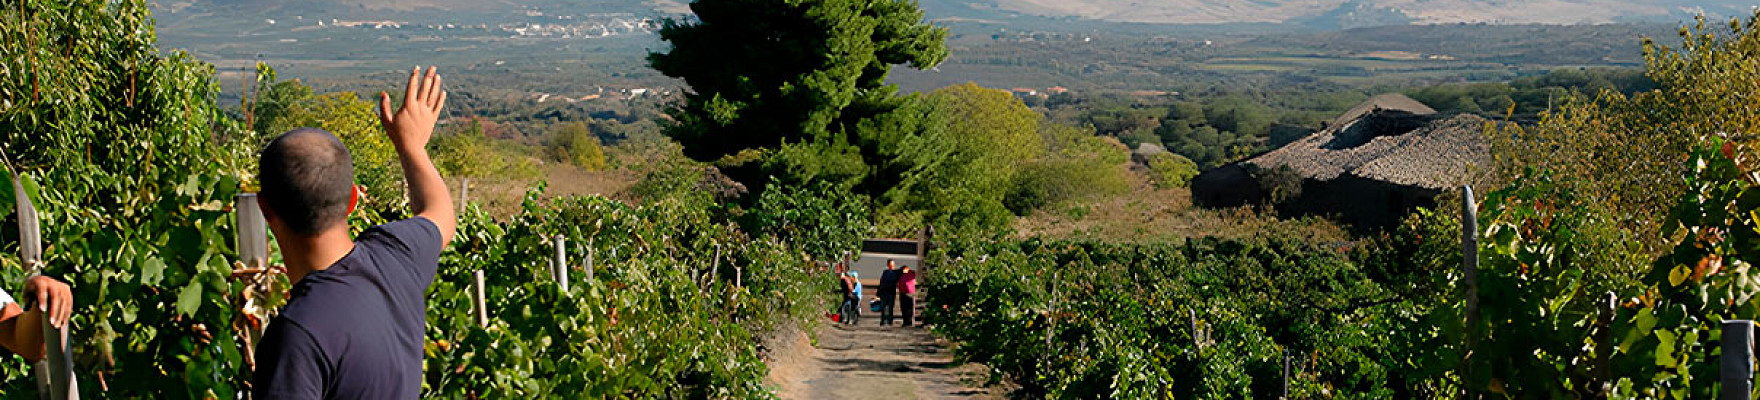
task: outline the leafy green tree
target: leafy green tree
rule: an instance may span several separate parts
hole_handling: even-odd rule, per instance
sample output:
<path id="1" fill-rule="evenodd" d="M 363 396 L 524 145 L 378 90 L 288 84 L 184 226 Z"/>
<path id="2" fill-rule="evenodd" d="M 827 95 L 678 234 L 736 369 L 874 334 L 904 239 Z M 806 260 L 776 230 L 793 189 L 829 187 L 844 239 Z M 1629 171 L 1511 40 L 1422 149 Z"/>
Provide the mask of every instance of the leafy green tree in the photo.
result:
<path id="1" fill-rule="evenodd" d="M 1273 122 L 1268 109 L 1261 105 L 1238 98 L 1230 97 L 1208 105 L 1187 101 L 1174 103 L 1169 110 L 1164 123 L 1156 132 L 1165 148 L 1196 163 L 1202 169 L 1214 168 L 1255 152 L 1263 147 L 1263 142 L 1257 136 L 1267 135 Z"/>
<path id="2" fill-rule="evenodd" d="M 1115 140 L 1095 135 L 1087 130 L 1058 124 L 1044 124 L 1043 133 L 1051 151 L 1022 165 L 1005 203 L 1015 215 L 1026 215 L 1036 209 L 1050 205 L 1120 194 L 1131 189 L 1128 174 L 1129 151 Z"/>
<path id="3" fill-rule="evenodd" d="M 667 22 L 659 34 L 672 48 L 649 56 L 650 65 L 665 75 L 684 80 L 690 89 L 682 103 L 668 112 L 676 121 L 665 132 L 683 145 L 685 155 L 700 161 L 720 161 L 732 177 L 754 188 L 768 181 L 759 177 L 765 170 L 784 175 L 784 181 L 828 180 L 848 183 L 861 178 L 866 169 L 848 168 L 865 162 L 850 129 L 860 122 L 894 110 L 903 103 L 884 79 L 891 66 L 904 63 L 921 70 L 935 66 L 947 57 L 946 30 L 923 23 L 923 11 L 910 0 L 703 0 L 690 3 L 695 19 Z M 766 163 L 756 162 L 772 153 L 785 153 L 779 160 Z M 760 156 L 728 158 L 747 150 L 757 150 Z"/>
<path id="4" fill-rule="evenodd" d="M 1206 118 L 1212 126 L 1223 132 L 1230 132 L 1239 137 L 1251 137 L 1264 135 L 1275 120 L 1271 115 L 1271 111 L 1263 105 L 1239 97 L 1230 97 L 1213 102 L 1206 107 Z"/>
<path id="5" fill-rule="evenodd" d="M 1097 134 L 1110 136 L 1123 137 L 1139 132 L 1153 132 L 1162 125 L 1159 118 L 1163 113 L 1155 109 L 1140 109 L 1125 105 L 1119 105 L 1090 111 L 1082 118 L 1082 122 L 1093 127 Z"/>
<path id="6" fill-rule="evenodd" d="M 316 95 L 311 87 L 305 85 L 298 80 L 278 81 L 273 77 L 275 70 L 260 64 L 259 75 L 268 74 L 259 78 L 260 83 L 257 92 L 257 99 L 249 106 L 253 116 L 252 129 L 265 136 L 283 133 L 286 129 L 276 130 L 276 124 L 284 119 L 287 114 L 294 109 L 305 108 Z"/>
<path id="7" fill-rule="evenodd" d="M 1188 126 L 1203 125 L 1207 124 L 1206 116 L 1203 105 L 1199 103 L 1191 101 L 1180 101 L 1173 104 L 1170 108 L 1168 114 L 1165 119 L 1168 121 L 1179 121 Z"/>
<path id="8" fill-rule="evenodd" d="M 551 133 L 546 147 L 552 160 L 566 162 L 591 171 L 604 170 L 607 166 L 607 162 L 603 148 L 584 122 L 575 122 L 558 125 Z"/>
<path id="9" fill-rule="evenodd" d="M 338 136 L 348 148 L 354 163 L 357 184 L 364 186 L 367 194 L 365 204 L 370 208 L 383 210 L 401 206 L 405 200 L 401 171 L 395 151 L 380 125 L 375 104 L 362 98 L 353 92 L 338 92 L 315 95 L 312 89 L 296 81 L 275 81 L 271 78 L 262 85 L 267 89 L 259 91 L 262 95 L 254 110 L 259 111 L 254 122 L 260 135 L 266 138 L 301 127 L 310 127 L 322 129 Z M 275 72 L 271 69 L 263 68 L 269 75 Z"/>
<path id="10" fill-rule="evenodd" d="M 1589 69 L 1561 68 L 1542 75 L 1517 79 L 1507 82 L 1438 85 L 1406 91 L 1407 95 L 1442 112 L 1459 112 L 1480 113 L 1501 118 L 1512 111 L 1520 119 L 1536 118 L 1539 113 L 1555 109 L 1571 96 L 1594 96 L 1608 91 L 1627 96 L 1657 88 L 1656 82 L 1645 76 L 1643 70 L 1632 68 L 1593 68 Z"/>
<path id="11" fill-rule="evenodd" d="M 881 172 L 869 183 L 881 191 L 879 211 L 893 219 L 882 223 L 882 235 L 892 231 L 907 232 L 928 223 L 951 232 L 986 234 L 997 233 L 1011 222 L 1011 214 L 1002 204 L 1020 166 L 1039 158 L 1047 149 L 1039 130 L 1042 117 L 1006 91 L 984 88 L 969 83 L 944 88 L 912 101 L 898 112 L 863 127 L 864 136 L 875 138 L 876 148 L 884 161 L 877 163 Z"/>
<path id="12" fill-rule="evenodd" d="M 1141 130 L 1134 130 L 1125 132 L 1116 138 L 1125 145 L 1134 148 L 1139 145 L 1144 143 L 1161 144 L 1161 136 L 1154 130 L 1145 129 Z"/>
<path id="13" fill-rule="evenodd" d="M 522 146 L 515 143 L 497 143 L 501 141 L 490 139 L 484 132 L 481 120 L 473 118 L 464 128 L 448 133 L 436 135 L 433 141 L 435 163 L 445 176 L 454 177 L 487 178 L 497 179 L 522 178 L 538 175 L 537 169 L 531 158 L 514 149 L 506 149 L 499 146 Z"/>

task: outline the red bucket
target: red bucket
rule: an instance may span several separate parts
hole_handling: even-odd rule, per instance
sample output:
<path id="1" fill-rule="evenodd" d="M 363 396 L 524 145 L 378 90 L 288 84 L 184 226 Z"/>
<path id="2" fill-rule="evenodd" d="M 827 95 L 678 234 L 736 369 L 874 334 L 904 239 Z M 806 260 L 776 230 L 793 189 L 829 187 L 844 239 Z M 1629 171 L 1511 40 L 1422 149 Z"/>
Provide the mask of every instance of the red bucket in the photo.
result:
<path id="1" fill-rule="evenodd" d="M 841 315 L 836 314 L 832 314 L 830 319 L 834 322 L 841 322 Z"/>

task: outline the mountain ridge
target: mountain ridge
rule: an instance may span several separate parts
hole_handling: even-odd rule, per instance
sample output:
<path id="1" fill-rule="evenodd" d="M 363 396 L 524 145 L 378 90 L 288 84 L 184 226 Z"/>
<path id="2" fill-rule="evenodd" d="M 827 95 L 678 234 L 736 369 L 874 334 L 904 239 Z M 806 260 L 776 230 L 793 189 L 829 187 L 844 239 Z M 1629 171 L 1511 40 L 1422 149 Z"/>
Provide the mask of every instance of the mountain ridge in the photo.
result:
<path id="1" fill-rule="evenodd" d="M 1755 6 L 1739 0 L 918 0 L 930 19 L 994 21 L 1023 16 L 1061 18 L 1124 23 L 1200 25 L 1215 24 L 1286 24 L 1329 29 L 1388 25 L 1476 23 L 1503 24 L 1593 24 L 1666 21 L 1677 22 L 1702 13 L 1715 18 L 1750 16 Z M 590 10 L 601 12 L 670 15 L 689 13 L 688 0 L 222 0 L 173 0 L 155 2 L 155 10 L 178 10 L 195 6 L 206 9 L 225 9 L 237 12 L 354 12 L 435 14 L 467 12 L 522 13 L 531 10 L 556 12 Z"/>
<path id="2" fill-rule="evenodd" d="M 1117 22 L 1168 24 L 1293 23 L 1326 27 L 1344 27 L 1408 23 L 1421 24 L 1482 23 L 1505 24 L 1549 24 L 1610 23 L 1685 19 L 1702 12 L 1714 17 L 1747 16 L 1755 6 L 1738 0 L 1348 0 L 921 0 L 925 7 L 937 10 L 968 10 L 974 13 L 1004 12 L 1047 17 L 1069 17 Z"/>

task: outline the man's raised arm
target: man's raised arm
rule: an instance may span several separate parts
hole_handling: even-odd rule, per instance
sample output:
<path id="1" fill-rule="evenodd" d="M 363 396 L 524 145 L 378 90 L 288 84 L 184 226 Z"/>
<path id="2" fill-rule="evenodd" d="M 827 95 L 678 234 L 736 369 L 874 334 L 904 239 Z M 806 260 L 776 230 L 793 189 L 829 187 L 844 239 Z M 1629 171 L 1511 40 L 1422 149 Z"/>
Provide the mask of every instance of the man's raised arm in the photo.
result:
<path id="1" fill-rule="evenodd" d="M 413 212 L 435 224 L 439 231 L 443 247 L 451 242 L 456 230 L 456 214 L 447 188 L 426 149 L 440 114 L 444 107 L 446 94 L 441 88 L 441 80 L 434 66 L 423 77 L 420 68 L 416 67 L 411 73 L 402 108 L 393 114 L 390 96 L 382 91 L 380 108 L 381 120 L 398 154 L 408 188 Z"/>

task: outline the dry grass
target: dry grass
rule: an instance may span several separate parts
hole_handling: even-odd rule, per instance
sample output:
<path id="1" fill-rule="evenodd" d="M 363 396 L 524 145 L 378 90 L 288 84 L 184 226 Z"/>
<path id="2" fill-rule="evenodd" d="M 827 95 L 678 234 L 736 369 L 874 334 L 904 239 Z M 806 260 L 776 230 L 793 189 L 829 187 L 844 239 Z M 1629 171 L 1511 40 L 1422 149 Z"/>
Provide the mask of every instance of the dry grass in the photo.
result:
<path id="1" fill-rule="evenodd" d="M 640 173 L 628 170 L 588 171 L 575 166 L 561 163 L 549 162 L 539 166 L 540 176 L 534 179 L 470 179 L 469 201 L 485 209 L 494 217 L 503 218 L 516 214 L 527 191 L 536 186 L 539 179 L 549 184 L 542 197 L 546 199 L 565 196 L 590 195 L 616 196 L 642 178 Z M 460 178 L 448 177 L 447 181 L 454 195 L 458 196 Z"/>
<path id="2" fill-rule="evenodd" d="M 1328 242 L 1348 241 L 1351 237 L 1344 229 L 1329 221 L 1317 218 L 1285 220 L 1247 208 L 1212 210 L 1192 206 L 1190 190 L 1182 188 L 1159 190 L 1139 181 L 1132 192 L 1078 204 L 1068 204 L 1050 207 L 1018 220 L 1015 225 L 1016 236 L 1064 239 L 1084 239 L 1123 242 L 1160 242 L 1202 237 L 1242 238 L 1265 234 L 1290 235 Z"/>

